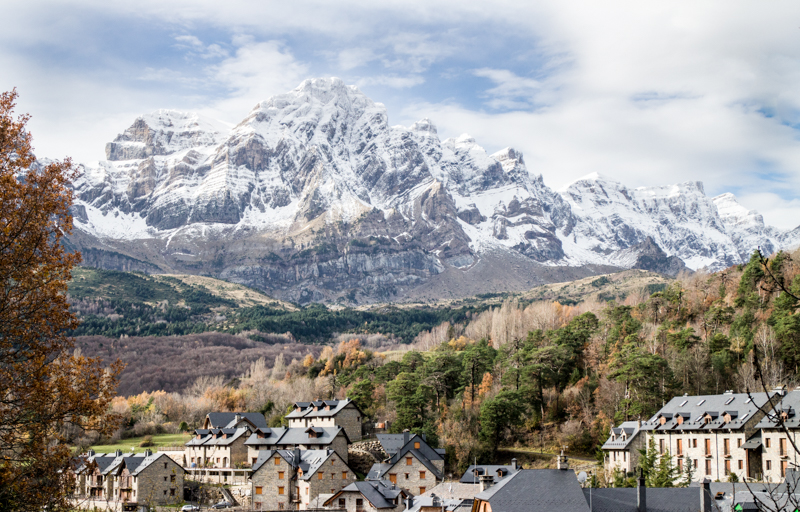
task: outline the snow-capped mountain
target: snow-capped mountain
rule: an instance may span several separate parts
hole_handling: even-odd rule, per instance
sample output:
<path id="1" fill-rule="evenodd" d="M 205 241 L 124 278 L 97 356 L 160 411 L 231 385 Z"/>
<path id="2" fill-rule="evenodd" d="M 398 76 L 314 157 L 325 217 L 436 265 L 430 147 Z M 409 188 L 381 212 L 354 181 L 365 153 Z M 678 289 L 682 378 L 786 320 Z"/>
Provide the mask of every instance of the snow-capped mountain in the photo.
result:
<path id="1" fill-rule="evenodd" d="M 520 153 L 510 148 L 490 155 L 468 135 L 441 141 L 432 122 L 426 118 L 409 127 L 389 126 L 385 107 L 337 79 L 306 79 L 297 89 L 260 103 L 235 127 L 197 115 L 165 110 L 142 116 L 106 147 L 107 160 L 84 165 L 84 174 L 75 184 L 75 233 L 70 240 L 89 264 L 126 269 L 207 273 L 261 288 L 280 297 L 295 300 L 369 300 L 410 297 L 425 289 L 428 297 L 528 287 L 546 281 L 635 266 L 657 266 L 654 270 L 675 272 L 685 264 L 690 268 L 719 268 L 747 259 L 756 245 L 769 252 L 800 238 L 766 226 L 758 213 L 745 211 L 730 194 L 708 199 L 700 183 L 633 189 L 593 174 L 556 193 L 545 185 L 541 175 L 529 172 Z"/>

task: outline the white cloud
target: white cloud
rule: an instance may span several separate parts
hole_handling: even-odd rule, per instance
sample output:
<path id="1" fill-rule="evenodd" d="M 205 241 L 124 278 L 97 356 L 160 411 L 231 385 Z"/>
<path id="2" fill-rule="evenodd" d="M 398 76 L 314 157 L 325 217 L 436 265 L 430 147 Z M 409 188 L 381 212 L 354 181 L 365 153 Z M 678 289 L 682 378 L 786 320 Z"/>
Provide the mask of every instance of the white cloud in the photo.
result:
<path id="1" fill-rule="evenodd" d="M 390 75 L 376 75 L 362 78 L 357 80 L 356 83 L 359 87 L 370 85 L 380 85 L 400 89 L 412 87 L 423 84 L 425 81 L 424 77 L 417 75 L 404 76 Z"/>
<path id="2" fill-rule="evenodd" d="M 348 48 L 339 52 L 337 56 L 339 68 L 346 71 L 366 65 L 378 57 L 377 56 L 373 49 L 360 47 Z"/>

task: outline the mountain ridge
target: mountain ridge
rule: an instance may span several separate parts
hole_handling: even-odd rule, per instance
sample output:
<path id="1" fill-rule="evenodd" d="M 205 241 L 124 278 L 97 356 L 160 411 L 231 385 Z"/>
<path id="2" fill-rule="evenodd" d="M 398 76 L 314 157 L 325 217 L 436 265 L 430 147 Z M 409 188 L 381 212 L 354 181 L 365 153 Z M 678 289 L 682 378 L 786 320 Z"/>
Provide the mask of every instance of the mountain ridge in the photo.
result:
<path id="1" fill-rule="evenodd" d="M 141 117 L 106 147 L 107 160 L 83 165 L 83 175 L 75 184 L 75 233 L 69 240 L 76 248 L 121 254 L 168 273 L 206 274 L 255 287 L 280 298 L 299 302 L 340 300 L 370 302 L 415 296 L 414 290 L 446 282 L 450 294 L 504 291 L 640 265 L 673 273 L 683 268 L 714 270 L 744 261 L 758 245 L 767 253 L 800 241 L 798 230 L 784 232 L 765 225 L 761 216 L 740 206 L 731 194 L 708 198 L 700 182 L 632 189 L 593 172 L 558 191 L 549 188 L 541 175 L 529 171 L 520 152 L 509 147 L 490 155 L 469 135 L 440 140 L 435 126 L 427 117 L 409 127 L 389 126 L 386 108 L 338 79 L 307 79 L 294 90 L 259 103 L 238 125 L 232 127 L 196 114 L 162 110 Z M 464 283 L 483 260 L 479 282 Z"/>

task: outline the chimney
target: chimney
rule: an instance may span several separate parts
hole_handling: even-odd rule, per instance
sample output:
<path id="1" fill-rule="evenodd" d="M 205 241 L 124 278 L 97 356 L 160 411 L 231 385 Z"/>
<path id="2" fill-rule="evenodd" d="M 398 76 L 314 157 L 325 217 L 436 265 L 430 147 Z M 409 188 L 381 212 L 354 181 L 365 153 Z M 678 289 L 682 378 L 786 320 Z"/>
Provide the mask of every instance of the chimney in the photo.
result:
<path id="1" fill-rule="evenodd" d="M 409 441 L 410 437 L 410 433 L 408 429 L 405 429 L 403 432 L 403 445 L 405 446 Z"/>
<path id="2" fill-rule="evenodd" d="M 115 456 L 118 457 L 122 455 L 122 451 L 118 449 L 118 450 L 115 451 Z"/>
<path id="3" fill-rule="evenodd" d="M 517 470 L 517 460 L 516 458 L 512 458 L 511 463 L 512 470 Z"/>
<path id="4" fill-rule="evenodd" d="M 712 498 L 710 488 L 710 479 L 705 478 L 702 483 L 700 487 L 701 496 L 700 497 L 701 502 L 700 503 L 702 512 L 712 512 Z"/>
<path id="5" fill-rule="evenodd" d="M 638 479 L 637 492 L 637 512 L 647 512 L 646 498 L 646 494 L 645 479 L 643 473 L 643 471 L 640 467 L 640 475 Z"/>
<path id="6" fill-rule="evenodd" d="M 148 457 L 152 455 L 154 453 L 149 449 L 147 449 L 144 451 L 145 457 Z"/>
<path id="7" fill-rule="evenodd" d="M 235 422 L 234 427 L 240 422 L 242 418 L 240 413 L 236 413 L 235 416 Z"/>
<path id="8" fill-rule="evenodd" d="M 560 455 L 557 456 L 557 468 L 560 470 L 568 470 L 569 468 L 568 459 L 566 455 L 564 454 L 564 450 L 561 450 Z"/>
<path id="9" fill-rule="evenodd" d="M 93 449 L 89 449 L 87 452 L 87 456 L 90 457 L 94 456 L 95 455 L 95 451 Z"/>
<path id="10" fill-rule="evenodd" d="M 293 454 L 294 466 L 299 467 L 300 465 L 300 460 L 301 452 L 299 447 L 295 447 Z"/>
<path id="11" fill-rule="evenodd" d="M 409 494 L 406 500 L 406 510 L 407 510 L 411 509 L 414 505 L 414 502 L 413 495 Z"/>
<path id="12" fill-rule="evenodd" d="M 494 482 L 494 478 L 493 475 L 487 474 L 481 474 L 480 477 L 480 492 L 484 491 L 492 486 Z"/>

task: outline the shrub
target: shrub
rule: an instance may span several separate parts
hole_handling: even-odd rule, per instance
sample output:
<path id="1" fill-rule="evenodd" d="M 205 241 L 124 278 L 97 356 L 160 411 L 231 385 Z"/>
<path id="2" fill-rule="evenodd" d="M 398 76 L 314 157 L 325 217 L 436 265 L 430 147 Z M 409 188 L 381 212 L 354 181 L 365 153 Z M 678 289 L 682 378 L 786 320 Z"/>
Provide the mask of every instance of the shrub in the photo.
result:
<path id="1" fill-rule="evenodd" d="M 153 437 L 152 435 L 146 435 L 143 440 L 139 443 L 139 447 L 150 447 L 154 446 Z"/>

